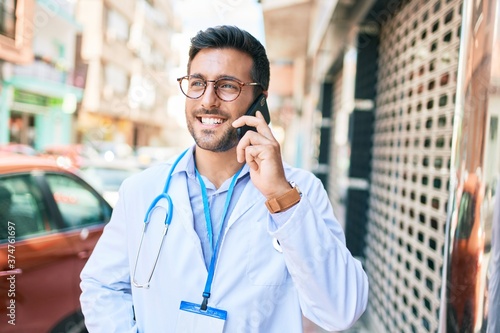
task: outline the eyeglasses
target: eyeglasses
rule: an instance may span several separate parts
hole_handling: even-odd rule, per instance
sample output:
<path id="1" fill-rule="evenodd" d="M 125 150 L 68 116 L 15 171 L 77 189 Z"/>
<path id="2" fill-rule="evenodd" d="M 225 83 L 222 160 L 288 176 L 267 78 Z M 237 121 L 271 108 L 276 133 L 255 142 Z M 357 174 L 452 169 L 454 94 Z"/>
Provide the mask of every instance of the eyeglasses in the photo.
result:
<path id="1" fill-rule="evenodd" d="M 254 82 L 246 83 L 230 78 L 222 78 L 215 80 L 206 80 L 197 76 L 185 76 L 177 79 L 182 93 L 187 97 L 193 99 L 198 99 L 205 93 L 208 82 L 214 82 L 214 91 L 218 98 L 226 102 L 231 102 L 238 98 L 244 86 L 263 86 L 259 83 Z"/>

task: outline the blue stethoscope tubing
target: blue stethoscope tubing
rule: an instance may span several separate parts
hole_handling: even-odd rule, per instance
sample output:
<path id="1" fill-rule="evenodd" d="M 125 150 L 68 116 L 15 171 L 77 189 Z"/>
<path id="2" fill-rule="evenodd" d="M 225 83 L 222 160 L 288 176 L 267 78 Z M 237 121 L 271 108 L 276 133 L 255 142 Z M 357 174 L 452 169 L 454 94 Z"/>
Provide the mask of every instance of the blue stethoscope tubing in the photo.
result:
<path id="1" fill-rule="evenodd" d="M 173 172 L 180 161 L 189 150 L 189 148 L 179 155 L 172 165 L 167 177 L 163 191 L 153 200 L 145 214 L 141 239 L 138 250 L 132 278 L 132 283 L 135 287 L 148 289 L 159 258 L 166 234 L 172 220 L 173 210 L 173 203 L 168 191 Z M 167 200 L 167 211 L 164 223 L 165 227 L 162 235 L 162 239 L 152 268 L 146 283 L 142 284 L 137 282 L 135 277 L 144 238 L 150 219 L 152 212 L 156 207 L 157 203 L 163 199 Z"/>
<path id="2" fill-rule="evenodd" d="M 168 192 L 173 172 L 180 161 L 189 150 L 189 148 L 179 155 L 172 165 L 167 177 L 163 191 L 153 200 L 145 214 L 142 234 L 135 262 L 132 278 L 132 283 L 135 287 L 148 289 L 160 255 L 165 238 L 172 220 L 173 210 L 173 205 L 172 200 Z M 135 277 L 144 238 L 150 219 L 152 212 L 157 206 L 158 202 L 163 199 L 167 200 L 167 211 L 164 223 L 165 227 L 155 260 L 150 272 L 147 282 L 142 284 L 137 282 Z M 214 247 L 212 236 L 211 218 L 209 210 L 205 185 L 196 168 L 196 173 L 201 185 L 205 217 L 210 238 L 210 244 L 213 250 L 212 256 L 208 270 L 208 276 L 202 296 L 203 300 L 200 307 L 201 310 L 206 311 L 208 300 L 211 294 L 211 287 L 213 280 L 218 253 L 221 243 L 223 232 L 223 226 L 232 196 L 236 181 L 243 168 L 241 168 L 232 178 L 221 219 L 221 227 L 218 239 Z M 282 252 L 279 244 L 273 244 L 278 251 Z"/>

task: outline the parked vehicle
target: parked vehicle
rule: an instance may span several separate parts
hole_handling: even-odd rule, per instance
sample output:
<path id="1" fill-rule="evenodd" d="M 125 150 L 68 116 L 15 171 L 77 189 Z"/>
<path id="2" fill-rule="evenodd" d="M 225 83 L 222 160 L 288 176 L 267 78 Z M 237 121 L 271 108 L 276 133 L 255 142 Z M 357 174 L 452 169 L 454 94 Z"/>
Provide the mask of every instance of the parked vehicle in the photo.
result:
<path id="1" fill-rule="evenodd" d="M 50 145 L 44 148 L 42 155 L 46 157 L 50 157 L 55 159 L 58 165 L 67 168 L 78 168 L 89 159 L 98 158 L 99 154 L 96 150 L 95 151 L 92 147 L 80 144 L 63 144 L 59 145 Z"/>
<path id="2" fill-rule="evenodd" d="M 87 161 L 85 164 L 81 165 L 79 175 L 96 189 L 108 202 L 113 208 L 118 199 L 118 191 L 123 181 L 130 176 L 143 170 L 143 168 L 136 160 L 117 160 L 107 161 L 102 159 Z"/>
<path id="3" fill-rule="evenodd" d="M 147 166 L 167 161 L 174 156 L 181 152 L 180 148 L 166 147 L 143 146 L 136 148 L 136 155 L 139 162 L 144 165 Z"/>
<path id="4" fill-rule="evenodd" d="M 25 144 L 12 143 L 8 143 L 6 144 L 1 144 L 0 147 L 0 151 L 3 152 L 9 152 L 18 154 L 34 156 L 39 154 L 38 153 L 34 148 L 30 146 Z"/>
<path id="5" fill-rule="evenodd" d="M 120 160 L 127 159 L 133 156 L 133 148 L 129 145 L 125 143 L 121 143 L 106 141 L 93 141 L 91 142 L 87 142 L 86 146 L 96 151 L 100 158 L 104 158 L 107 161 Z"/>
<path id="6" fill-rule="evenodd" d="M 98 192 L 72 172 L 59 166 L 53 159 L 0 153 L 0 319 L 0 332 L 6 333 L 23 332 L 86 332 L 79 304 L 79 275 L 111 215 L 112 208 Z"/>

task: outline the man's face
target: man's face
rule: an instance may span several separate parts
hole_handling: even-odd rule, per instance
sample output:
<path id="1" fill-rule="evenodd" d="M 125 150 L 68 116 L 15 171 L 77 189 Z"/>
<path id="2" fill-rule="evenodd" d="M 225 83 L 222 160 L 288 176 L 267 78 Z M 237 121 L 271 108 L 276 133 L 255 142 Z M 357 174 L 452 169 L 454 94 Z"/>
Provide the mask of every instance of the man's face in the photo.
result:
<path id="1" fill-rule="evenodd" d="M 219 152 L 229 150 L 237 145 L 238 139 L 236 129 L 231 126 L 232 122 L 244 114 L 253 100 L 253 86 L 244 86 L 239 96 L 236 100 L 229 102 L 222 101 L 215 93 L 213 83 L 209 81 L 204 95 L 197 99 L 186 99 L 186 119 L 188 128 L 197 145 L 203 149 Z M 208 80 L 216 80 L 223 77 L 231 77 L 243 82 L 252 82 L 250 74 L 253 64 L 252 58 L 239 50 L 227 49 L 205 49 L 200 51 L 191 62 L 189 75 L 196 75 Z"/>

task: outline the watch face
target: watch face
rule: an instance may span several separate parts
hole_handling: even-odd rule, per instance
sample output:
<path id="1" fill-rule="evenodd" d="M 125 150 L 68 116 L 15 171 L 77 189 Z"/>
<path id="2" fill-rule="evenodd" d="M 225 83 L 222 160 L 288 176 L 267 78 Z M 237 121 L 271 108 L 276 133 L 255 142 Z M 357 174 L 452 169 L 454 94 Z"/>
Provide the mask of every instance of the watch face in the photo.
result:
<path id="1" fill-rule="evenodd" d="M 296 189 L 300 196 L 302 196 L 302 193 L 300 189 L 297 184 L 293 181 L 289 181 L 289 183 L 291 186 L 291 187 Z"/>

